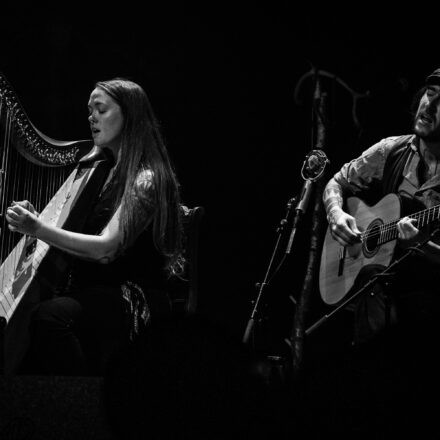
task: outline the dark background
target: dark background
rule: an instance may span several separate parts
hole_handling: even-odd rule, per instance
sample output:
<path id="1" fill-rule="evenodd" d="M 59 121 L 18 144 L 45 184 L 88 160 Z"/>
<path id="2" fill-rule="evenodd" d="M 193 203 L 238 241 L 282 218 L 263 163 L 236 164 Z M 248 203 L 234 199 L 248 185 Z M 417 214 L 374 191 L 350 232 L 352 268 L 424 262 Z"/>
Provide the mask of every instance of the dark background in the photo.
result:
<path id="1" fill-rule="evenodd" d="M 242 3 L 228 7 L 225 3 L 204 8 L 148 5 L 144 13 L 129 7 L 88 13 L 89 19 L 74 20 L 71 8 L 53 15 L 28 10 L 5 14 L 0 31 L 0 69 L 11 82 L 34 125 L 49 137 L 62 140 L 89 139 L 86 103 L 95 81 L 124 76 L 139 82 L 149 95 L 162 126 L 169 150 L 181 183 L 183 200 L 189 206 L 202 206 L 206 209 L 201 238 L 200 310 L 241 338 L 251 313 L 251 301 L 256 295 L 255 283 L 262 280 L 276 239 L 276 228 L 284 215 L 287 201 L 298 193 L 303 183 L 300 172 L 305 155 L 312 147 L 311 78 L 305 79 L 295 101 L 294 92 L 301 77 L 313 67 L 333 73 L 357 92 L 369 92 L 369 98 L 359 100 L 356 111 L 361 127 L 355 126 L 352 116 L 352 98 L 349 92 L 328 77 L 322 81 L 322 90 L 328 95 L 326 152 L 331 162 L 327 178 L 346 161 L 383 137 L 408 133 L 410 126 L 409 106 L 413 94 L 440 61 L 436 58 L 434 32 L 427 28 L 416 32 L 416 17 L 389 18 L 374 12 L 343 10 L 322 11 L 313 6 L 300 11 L 288 1 L 278 1 L 264 7 Z M 266 350 L 277 353 L 292 322 L 294 309 L 287 297 L 300 295 L 308 249 L 309 221 L 304 221 L 292 254 L 267 292 L 267 301 L 275 306 L 268 311 L 269 324 L 263 331 L 272 334 Z M 319 316 L 321 305 L 316 291 L 313 315 Z"/>
<path id="2" fill-rule="evenodd" d="M 313 67 L 334 74 L 356 92 L 369 92 L 369 98 L 359 100 L 355 110 L 361 126 L 354 125 L 351 94 L 331 78 L 322 79 L 322 90 L 328 98 L 326 152 L 331 162 L 326 175 L 327 180 L 341 165 L 384 137 L 409 133 L 411 124 L 410 103 L 427 74 L 440 66 L 436 23 L 431 12 L 396 11 L 387 15 L 381 10 L 359 3 L 347 8 L 323 10 L 319 4 L 301 5 L 288 1 L 276 1 L 264 6 L 248 3 L 209 2 L 208 7 L 145 4 L 144 10 L 129 4 L 76 6 L 64 6 L 64 11 L 46 12 L 22 7 L 14 13 L 2 11 L 0 34 L 0 69 L 15 89 L 32 123 L 45 134 L 60 141 L 90 138 L 87 117 L 87 100 L 95 82 L 123 75 L 141 84 L 148 93 L 161 124 L 181 184 L 183 201 L 189 206 L 204 206 L 206 213 L 201 230 L 199 311 L 241 340 L 257 293 L 254 283 L 262 281 L 275 243 L 277 226 L 285 214 L 287 201 L 298 194 L 303 184 L 300 171 L 306 154 L 312 149 L 312 77 L 302 82 L 295 101 L 295 91 L 301 78 Z M 320 408 L 327 427 L 350 424 L 356 434 L 369 426 L 376 410 L 378 423 L 387 420 L 394 404 L 385 407 L 383 397 L 389 390 L 386 379 L 378 384 L 363 359 L 348 380 L 342 377 L 352 366 L 347 363 L 340 374 L 326 376 L 325 363 L 318 375 L 311 374 L 304 413 L 307 429 L 321 423 L 313 418 Z M 266 308 L 261 311 L 268 321 L 258 327 L 256 346 L 271 355 L 285 355 L 287 347 L 284 341 L 292 326 L 295 310 L 288 296 L 299 299 L 309 250 L 310 211 L 301 223 L 291 255 L 265 293 Z M 339 339 L 350 339 L 352 328 L 342 315 L 337 315 L 329 325 L 319 328 L 307 344 L 306 359 L 324 353 L 337 358 Z M 306 326 L 327 311 L 315 286 Z M 366 404 L 362 400 L 367 391 L 376 393 Z M 407 383 L 397 386 L 404 392 Z"/>

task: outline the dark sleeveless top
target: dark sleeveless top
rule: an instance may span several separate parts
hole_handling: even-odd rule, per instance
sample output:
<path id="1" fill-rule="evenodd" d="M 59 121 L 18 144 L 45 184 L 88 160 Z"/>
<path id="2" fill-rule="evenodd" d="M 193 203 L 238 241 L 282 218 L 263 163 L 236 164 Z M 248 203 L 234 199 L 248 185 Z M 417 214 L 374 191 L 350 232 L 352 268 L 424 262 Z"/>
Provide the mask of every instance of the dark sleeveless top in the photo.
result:
<path id="1" fill-rule="evenodd" d="M 94 285 L 109 286 L 119 286 L 128 281 L 134 282 L 144 288 L 161 288 L 165 282 L 164 267 L 164 259 L 154 245 L 152 235 L 152 228 L 151 223 L 138 237 L 132 246 L 127 249 L 113 261 L 107 264 L 96 263 L 72 257 L 70 274 L 72 286 L 78 287 Z M 109 222 L 115 209 L 114 203 L 116 190 L 115 185 L 110 184 L 98 197 L 87 216 L 81 232 L 85 234 L 98 235 Z M 146 215 L 139 206 L 139 215 Z"/>
<path id="2" fill-rule="evenodd" d="M 145 224 L 149 224 L 140 234 L 131 246 L 121 251 L 115 260 L 107 264 L 88 261 L 69 255 L 63 252 L 67 265 L 63 282 L 58 290 L 57 295 L 74 296 L 83 293 L 90 289 L 94 290 L 98 289 L 121 296 L 124 304 L 129 337 L 132 338 L 139 333 L 139 329 L 150 320 L 150 308 L 147 297 L 149 291 L 165 291 L 166 275 L 164 270 L 165 260 L 154 245 L 152 233 L 152 223 L 149 218 L 154 210 L 150 207 L 148 212 L 141 200 L 137 206 L 137 215 L 145 218 Z M 100 183 L 94 183 L 94 188 L 85 187 L 84 191 L 89 191 L 86 212 L 82 212 L 83 217 L 77 214 L 72 228 L 65 228 L 89 235 L 99 235 L 111 219 L 116 208 L 115 203 L 117 186 L 112 180 L 103 191 L 102 187 L 108 175 L 108 169 L 106 174 L 102 176 Z"/>

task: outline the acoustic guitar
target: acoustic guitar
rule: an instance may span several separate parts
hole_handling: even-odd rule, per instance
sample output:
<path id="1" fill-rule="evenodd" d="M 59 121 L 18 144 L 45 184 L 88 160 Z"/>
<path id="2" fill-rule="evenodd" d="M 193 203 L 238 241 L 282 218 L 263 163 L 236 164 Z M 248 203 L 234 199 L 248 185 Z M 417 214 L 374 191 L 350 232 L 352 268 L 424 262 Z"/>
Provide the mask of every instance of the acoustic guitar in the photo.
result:
<path id="1" fill-rule="evenodd" d="M 353 286 L 361 269 L 368 265 L 378 265 L 386 267 L 391 263 L 398 237 L 397 224 L 401 220 L 402 202 L 399 196 L 395 194 L 388 194 L 372 207 L 356 197 L 347 198 L 346 211 L 355 218 L 358 228 L 362 231 L 360 243 L 345 247 L 341 245 L 332 237 L 329 226 L 326 233 L 321 258 L 319 280 L 319 287 L 321 296 L 324 302 L 329 305 L 336 304 L 345 297 Z M 440 204 L 408 215 L 408 217 L 416 220 L 414 226 L 420 229 L 440 218 Z"/>

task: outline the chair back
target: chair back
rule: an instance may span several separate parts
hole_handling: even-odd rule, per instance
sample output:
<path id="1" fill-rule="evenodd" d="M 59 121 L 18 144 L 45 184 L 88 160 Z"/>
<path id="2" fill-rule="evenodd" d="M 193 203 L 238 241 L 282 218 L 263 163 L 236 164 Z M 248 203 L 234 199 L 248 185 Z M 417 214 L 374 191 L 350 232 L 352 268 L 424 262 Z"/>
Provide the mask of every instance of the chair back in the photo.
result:
<path id="1" fill-rule="evenodd" d="M 181 206 L 184 235 L 184 249 L 185 267 L 184 272 L 181 276 L 172 278 L 169 283 L 169 292 L 173 314 L 191 315 L 197 311 L 199 291 L 199 241 L 200 223 L 204 215 L 204 208 L 199 206 L 192 208 L 183 205 Z"/>

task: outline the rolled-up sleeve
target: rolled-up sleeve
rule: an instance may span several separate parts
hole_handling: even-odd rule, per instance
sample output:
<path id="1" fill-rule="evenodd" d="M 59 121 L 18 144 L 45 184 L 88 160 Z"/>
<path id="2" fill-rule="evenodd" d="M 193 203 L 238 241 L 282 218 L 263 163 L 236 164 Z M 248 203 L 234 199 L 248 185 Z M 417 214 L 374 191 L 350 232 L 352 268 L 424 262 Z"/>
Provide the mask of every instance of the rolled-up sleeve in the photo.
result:
<path id="1" fill-rule="evenodd" d="M 396 137 L 390 137 L 382 140 L 364 151 L 361 156 L 343 165 L 340 171 L 334 175 L 334 179 L 342 188 L 344 192 L 348 192 L 354 194 L 371 189 L 373 185 L 377 184 L 382 180 L 386 159 L 390 150 L 395 143 Z"/>

